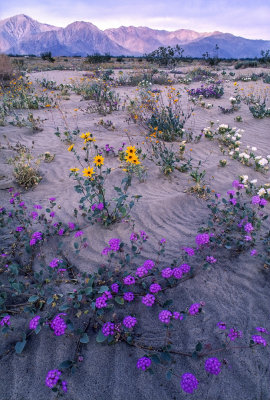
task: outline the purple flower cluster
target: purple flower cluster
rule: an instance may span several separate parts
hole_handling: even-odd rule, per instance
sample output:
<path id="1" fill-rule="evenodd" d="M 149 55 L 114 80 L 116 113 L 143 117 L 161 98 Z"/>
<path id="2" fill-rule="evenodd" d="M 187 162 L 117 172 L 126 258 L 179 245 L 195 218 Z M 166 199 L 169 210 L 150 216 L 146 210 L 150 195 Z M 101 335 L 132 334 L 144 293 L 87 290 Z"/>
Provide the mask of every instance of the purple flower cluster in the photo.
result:
<path id="1" fill-rule="evenodd" d="M 30 246 L 35 245 L 37 242 L 42 240 L 42 233 L 40 232 L 34 232 L 31 237 L 30 244 Z"/>
<path id="2" fill-rule="evenodd" d="M 173 315 L 169 310 L 162 310 L 159 314 L 159 319 L 162 323 L 167 324 L 171 323 L 170 322 L 170 320 Z"/>
<path id="3" fill-rule="evenodd" d="M 140 236 L 143 241 L 146 241 L 148 238 L 148 236 L 145 231 L 141 230 L 140 231 Z"/>
<path id="4" fill-rule="evenodd" d="M 39 323 L 39 321 L 41 317 L 37 315 L 38 316 L 36 316 L 30 320 L 29 325 L 29 329 L 35 330 L 37 327 Z"/>
<path id="5" fill-rule="evenodd" d="M 261 206 L 265 206 L 267 204 L 267 200 L 263 198 L 259 198 L 261 197 L 257 195 L 255 196 L 253 196 L 252 199 L 252 204 L 257 204 Z"/>
<path id="6" fill-rule="evenodd" d="M 133 232 L 130 236 L 130 241 L 137 241 L 139 237 L 137 233 Z"/>
<path id="7" fill-rule="evenodd" d="M 144 371 L 150 367 L 152 362 L 151 361 L 148 357 L 144 357 L 140 358 L 137 362 L 137 368 L 142 370 Z"/>
<path id="8" fill-rule="evenodd" d="M 127 285 L 131 285 L 135 284 L 135 278 L 133 276 L 130 275 L 126 276 L 123 280 L 124 284 Z"/>
<path id="9" fill-rule="evenodd" d="M 123 325 L 127 328 L 131 329 L 132 328 L 136 325 L 137 321 L 136 317 L 128 316 L 123 319 Z"/>
<path id="10" fill-rule="evenodd" d="M 195 303 L 191 305 L 188 312 L 189 312 L 190 315 L 197 315 L 195 314 L 199 313 L 199 311 L 202 305 L 201 303 Z"/>
<path id="11" fill-rule="evenodd" d="M 7 315 L 5 316 L 4 316 L 0 322 L 0 324 L 3 328 L 5 325 L 8 325 L 9 327 L 10 323 L 10 317 L 11 316 Z"/>
<path id="12" fill-rule="evenodd" d="M 107 300 L 112 299 L 112 295 L 111 295 L 110 291 L 105 291 L 100 297 L 96 298 L 95 305 L 95 307 L 99 309 L 107 307 Z"/>
<path id="13" fill-rule="evenodd" d="M 119 285 L 117 283 L 113 283 L 111 286 L 111 291 L 115 293 L 118 293 L 119 289 Z"/>
<path id="14" fill-rule="evenodd" d="M 59 313 L 51 322 L 50 325 L 53 330 L 55 335 L 58 336 L 64 335 L 66 330 L 67 326 L 65 322 L 62 318 L 61 315 L 67 315 L 63 313 Z"/>
<path id="15" fill-rule="evenodd" d="M 46 380 L 46 384 L 49 388 L 53 388 L 57 383 L 62 373 L 62 372 L 56 369 L 54 370 L 50 370 L 47 375 Z"/>
<path id="16" fill-rule="evenodd" d="M 116 252 L 120 250 L 120 246 L 121 242 L 120 239 L 116 238 L 113 238 L 108 241 L 109 247 L 105 247 L 102 252 L 103 255 L 107 255 L 110 251 Z"/>
<path id="17" fill-rule="evenodd" d="M 231 341 L 233 341 L 238 338 L 242 337 L 242 331 L 239 331 L 234 328 L 231 328 L 228 334 L 228 338 L 229 337 Z"/>
<path id="18" fill-rule="evenodd" d="M 134 294 L 131 292 L 125 292 L 123 296 L 124 300 L 130 302 L 134 300 Z"/>
<path id="19" fill-rule="evenodd" d="M 244 227 L 244 230 L 248 233 L 252 232 L 254 229 L 254 228 L 251 223 L 246 223 Z"/>
<path id="20" fill-rule="evenodd" d="M 202 86 L 199 88 L 187 90 L 188 94 L 194 97 L 198 97 L 201 95 L 206 98 L 214 97 L 215 98 L 220 98 L 223 94 L 224 92 L 223 87 L 216 84 L 214 85 L 209 85 L 208 87 L 204 87 L 204 85 L 200 85 Z"/>
<path id="21" fill-rule="evenodd" d="M 217 260 L 212 256 L 207 256 L 206 261 L 211 264 L 216 263 Z"/>
<path id="22" fill-rule="evenodd" d="M 108 336 L 112 335 L 112 337 L 115 333 L 115 324 L 109 321 L 104 324 L 102 328 L 102 332 L 104 336 Z"/>
<path id="23" fill-rule="evenodd" d="M 101 211 L 104 209 L 104 204 L 102 203 L 96 203 L 92 205 L 91 208 L 93 212 L 96 208 L 97 209 Z"/>
<path id="24" fill-rule="evenodd" d="M 154 283 L 150 285 L 149 290 L 151 293 L 157 293 L 162 290 L 161 286 L 157 283 Z"/>
<path id="25" fill-rule="evenodd" d="M 190 373 L 186 373 L 182 375 L 181 380 L 181 386 L 184 392 L 192 394 L 197 388 L 198 386 L 198 381 L 194 375 Z"/>
<path id="26" fill-rule="evenodd" d="M 60 260 L 56 258 L 55 258 L 49 263 L 51 264 L 49 264 L 51 268 L 55 268 L 58 267 L 58 262 L 59 264 Z"/>
<path id="27" fill-rule="evenodd" d="M 226 326 L 225 322 L 221 322 L 221 321 L 217 323 L 217 327 L 222 330 L 226 330 Z"/>
<path id="28" fill-rule="evenodd" d="M 268 345 L 267 344 L 266 340 L 261 336 L 259 335 L 254 335 L 253 334 L 252 339 L 254 342 L 254 343 L 263 345 L 264 346 Z"/>
<path id="29" fill-rule="evenodd" d="M 147 306 L 150 307 L 154 304 L 155 300 L 155 296 L 151 294 L 146 294 L 146 295 L 142 297 L 142 303 Z"/>
<path id="30" fill-rule="evenodd" d="M 218 375 L 221 371 L 221 364 L 219 360 L 217 358 L 213 357 L 214 358 L 210 358 L 205 361 L 205 370 L 211 374 L 216 375 Z"/>
<path id="31" fill-rule="evenodd" d="M 182 249 L 190 256 L 193 256 L 195 253 L 193 248 L 186 247 Z"/>
<path id="32" fill-rule="evenodd" d="M 196 237 L 196 242 L 198 246 L 201 246 L 209 243 L 210 239 L 210 237 L 208 233 L 204 233 L 202 234 L 198 234 Z"/>

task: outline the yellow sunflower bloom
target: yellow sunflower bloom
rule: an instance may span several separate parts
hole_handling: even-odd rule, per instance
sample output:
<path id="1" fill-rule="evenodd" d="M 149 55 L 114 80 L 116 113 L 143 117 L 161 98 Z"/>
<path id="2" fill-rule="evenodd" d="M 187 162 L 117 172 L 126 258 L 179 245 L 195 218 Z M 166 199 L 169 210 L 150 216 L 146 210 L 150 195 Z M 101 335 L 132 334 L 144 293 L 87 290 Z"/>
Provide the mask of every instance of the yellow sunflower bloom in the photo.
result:
<path id="1" fill-rule="evenodd" d="M 71 170 L 69 171 L 74 172 L 78 172 L 79 170 L 79 168 L 76 168 L 74 167 L 69 169 Z"/>
<path id="2" fill-rule="evenodd" d="M 90 132 L 85 132 L 87 133 L 83 133 L 79 136 L 83 139 L 85 139 L 90 136 Z"/>
<path id="3" fill-rule="evenodd" d="M 72 144 L 68 147 L 68 151 L 71 152 L 74 146 L 74 144 Z"/>
<path id="4" fill-rule="evenodd" d="M 90 136 L 86 138 L 85 137 L 84 143 L 89 142 L 95 142 L 96 141 L 95 137 L 90 137 Z"/>
<path id="5" fill-rule="evenodd" d="M 126 150 L 126 153 L 129 155 L 134 155 L 136 154 L 136 150 L 135 146 L 128 146 Z"/>
<path id="6" fill-rule="evenodd" d="M 95 173 L 93 167 L 88 167 L 84 169 L 83 172 L 83 176 L 90 178 L 91 178 L 91 176 Z"/>
<path id="7" fill-rule="evenodd" d="M 97 155 L 94 159 L 94 164 L 99 167 L 100 166 L 104 164 L 104 157 L 100 156 L 102 155 Z"/>

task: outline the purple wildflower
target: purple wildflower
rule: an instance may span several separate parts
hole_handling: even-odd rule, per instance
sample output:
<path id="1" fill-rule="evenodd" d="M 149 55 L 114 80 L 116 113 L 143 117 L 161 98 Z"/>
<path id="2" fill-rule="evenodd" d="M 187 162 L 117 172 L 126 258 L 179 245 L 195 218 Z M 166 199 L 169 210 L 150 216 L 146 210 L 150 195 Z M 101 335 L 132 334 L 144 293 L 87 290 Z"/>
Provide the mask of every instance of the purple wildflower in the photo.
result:
<path id="1" fill-rule="evenodd" d="M 19 232 L 23 231 L 24 227 L 20 226 L 18 226 L 17 228 L 16 226 L 16 231 Z"/>
<path id="2" fill-rule="evenodd" d="M 154 261 L 150 260 L 146 260 L 143 264 L 143 267 L 147 269 L 148 271 L 154 268 L 155 264 Z"/>
<path id="3" fill-rule="evenodd" d="M 250 255 L 253 256 L 257 254 L 257 250 L 256 249 L 252 249 L 250 252 Z"/>
<path id="4" fill-rule="evenodd" d="M 190 373 L 186 373 L 182 375 L 181 380 L 181 386 L 184 392 L 192 394 L 197 388 L 198 386 L 198 381 L 194 375 Z"/>
<path id="5" fill-rule="evenodd" d="M 57 199 L 54 197 L 53 197 L 49 198 L 50 203 L 51 202 L 53 202 Z"/>
<path id="6" fill-rule="evenodd" d="M 63 380 L 62 383 L 62 388 L 63 392 L 65 392 L 66 394 L 67 390 L 67 382 Z"/>
<path id="7" fill-rule="evenodd" d="M 118 293 L 119 289 L 119 285 L 117 283 L 113 283 L 111 286 L 111 288 L 112 292 L 117 293 Z"/>
<path id="8" fill-rule="evenodd" d="M 256 195 L 258 196 L 253 196 L 252 199 L 252 204 L 259 204 L 261 199 L 260 200 L 260 196 Z"/>
<path id="9" fill-rule="evenodd" d="M 83 231 L 77 231 L 75 234 L 75 238 L 82 236 L 84 233 Z"/>
<path id="10" fill-rule="evenodd" d="M 195 314 L 199 313 L 199 311 L 201 307 L 201 303 L 195 303 L 191 305 L 188 312 L 189 312 L 190 315 L 197 315 Z"/>
<path id="11" fill-rule="evenodd" d="M 222 330 L 226 330 L 226 326 L 225 322 L 221 322 L 221 321 L 217 323 L 217 327 Z"/>
<path id="12" fill-rule="evenodd" d="M 162 290 L 161 286 L 157 283 L 154 283 L 150 285 L 149 291 L 152 293 L 157 293 Z"/>
<path id="13" fill-rule="evenodd" d="M 62 372 L 56 369 L 54 370 L 50 370 L 47 374 L 46 381 L 45 381 L 47 386 L 50 388 L 53 388 L 57 383 L 62 373 Z"/>
<path id="14" fill-rule="evenodd" d="M 71 222 L 69 222 L 68 225 L 70 230 L 74 230 L 75 228 L 75 224 Z"/>
<path id="15" fill-rule="evenodd" d="M 243 337 L 242 336 L 242 331 L 238 331 L 234 328 L 231 328 L 229 332 L 228 337 L 229 337 L 231 341 L 233 341 L 237 338 Z"/>
<path id="16" fill-rule="evenodd" d="M 208 233 L 204 233 L 202 234 L 198 234 L 196 237 L 196 242 L 198 246 L 201 246 L 205 244 L 209 243 L 210 237 Z"/>
<path id="17" fill-rule="evenodd" d="M 179 279 L 181 279 L 183 274 L 182 270 L 179 266 L 178 268 L 174 268 L 173 270 L 173 274 L 174 278 Z"/>
<path id="18" fill-rule="evenodd" d="M 29 329 L 35 330 L 37 327 L 39 323 L 39 321 L 41 317 L 37 315 L 38 316 L 36 316 L 30 320 L 29 325 Z"/>
<path id="19" fill-rule="evenodd" d="M 146 295 L 142 297 L 142 303 L 147 306 L 150 307 L 154 304 L 155 300 L 155 296 L 151 294 L 146 294 Z"/>
<path id="20" fill-rule="evenodd" d="M 254 343 L 263 345 L 264 346 L 268 345 L 267 344 L 266 340 L 261 336 L 259 335 L 254 335 L 253 334 L 252 339 L 254 342 Z"/>
<path id="21" fill-rule="evenodd" d="M 61 228 L 58 232 L 58 235 L 61 236 L 64 234 L 64 229 Z"/>
<path id="22" fill-rule="evenodd" d="M 148 239 L 148 236 L 145 231 L 141 230 L 140 231 L 140 235 L 144 242 L 145 241 Z"/>
<path id="23" fill-rule="evenodd" d="M 147 270 L 144 266 L 140 266 L 142 267 L 138 267 L 136 271 L 136 275 L 141 278 L 142 277 L 146 275 L 147 275 L 148 271 Z"/>
<path id="24" fill-rule="evenodd" d="M 169 324 L 170 322 L 171 316 L 172 318 L 172 313 L 168 310 L 162 310 L 159 314 L 159 319 L 161 322 L 165 324 Z"/>
<path id="25" fill-rule="evenodd" d="M 109 243 L 110 249 L 115 252 L 119 251 L 120 247 L 120 243 L 121 243 L 120 239 L 116 238 L 111 238 L 113 239 L 110 239 L 108 243 Z"/>
<path id="26" fill-rule="evenodd" d="M 49 212 L 51 213 L 49 214 L 51 218 L 54 218 L 55 214 L 55 212 L 51 211 L 53 212 Z"/>
<path id="27" fill-rule="evenodd" d="M 134 296 L 133 292 L 125 292 L 123 296 L 124 300 L 130 302 L 134 300 Z"/>
<path id="28" fill-rule="evenodd" d="M 256 329 L 259 333 L 260 332 L 267 334 L 270 334 L 267 330 L 266 328 L 262 327 L 256 327 Z"/>
<path id="29" fill-rule="evenodd" d="M 249 233 L 254 230 L 254 228 L 251 223 L 246 223 L 244 227 L 244 230 Z"/>
<path id="30" fill-rule="evenodd" d="M 167 279 L 171 277 L 173 274 L 173 270 L 170 268 L 166 268 L 161 271 L 162 277 Z"/>
<path id="31" fill-rule="evenodd" d="M 207 256 L 206 261 L 211 264 L 216 263 L 217 260 L 212 256 Z"/>
<path id="32" fill-rule="evenodd" d="M 31 246 L 36 244 L 37 241 L 41 241 L 42 239 L 42 233 L 40 232 L 34 232 L 31 237 L 30 244 Z"/>
<path id="33" fill-rule="evenodd" d="M 95 303 L 95 307 L 99 309 L 106 307 L 107 307 L 107 301 L 106 303 L 107 298 L 106 297 L 102 295 L 103 296 L 101 296 L 97 298 L 96 299 Z"/>
<path id="34" fill-rule="evenodd" d="M 38 210 L 42 209 L 42 206 L 38 204 L 33 206 L 35 209 L 40 209 Z"/>
<path id="35" fill-rule="evenodd" d="M 217 358 L 213 357 L 214 358 L 210 358 L 205 361 L 205 370 L 211 374 L 216 375 L 218 375 L 221 371 L 221 363 Z"/>
<path id="36" fill-rule="evenodd" d="M 138 239 L 138 234 L 134 232 L 130 235 L 130 241 L 137 241 Z"/>
<path id="37" fill-rule="evenodd" d="M 151 361 L 148 357 L 144 357 L 140 358 L 137 362 L 137 368 L 142 370 L 144 371 L 150 367 L 152 362 Z"/>
<path id="38" fill-rule="evenodd" d="M 190 256 L 193 256 L 195 253 L 193 248 L 186 247 L 182 249 Z"/>
<path id="39" fill-rule="evenodd" d="M 8 325 L 9 327 L 10 323 L 10 317 L 11 316 L 7 315 L 3 317 L 0 322 L 0 324 L 3 328 L 5 325 Z"/>
<path id="40" fill-rule="evenodd" d="M 63 313 L 59 313 L 51 322 L 50 325 L 53 330 L 54 330 L 54 334 L 57 336 L 60 336 L 65 334 L 65 329 L 66 331 L 67 326 L 65 322 L 62 318 L 61 315 L 67 315 Z"/>
<path id="41" fill-rule="evenodd" d="M 126 276 L 123 280 L 124 284 L 127 285 L 131 285 L 135 284 L 135 278 L 133 276 L 130 275 Z"/>
<path id="42" fill-rule="evenodd" d="M 38 217 L 38 213 L 34 211 L 32 212 L 30 213 L 32 214 L 30 214 L 33 220 L 34 218 L 34 220 Z"/>
<path id="43" fill-rule="evenodd" d="M 123 325 L 127 328 L 131 329 L 132 328 L 136 325 L 137 321 L 136 317 L 128 316 L 123 319 Z"/>
<path id="44" fill-rule="evenodd" d="M 49 264 L 51 268 L 59 267 L 58 266 L 58 262 L 59 264 L 60 260 L 56 258 L 55 258 L 49 263 L 51 264 Z"/>
<path id="45" fill-rule="evenodd" d="M 115 324 L 111 322 L 107 322 L 103 325 L 102 330 L 102 332 L 104 336 L 108 336 L 116 334 L 115 333 Z"/>
<path id="46" fill-rule="evenodd" d="M 179 267 L 184 275 L 184 273 L 188 273 L 190 271 L 191 267 L 187 264 L 183 264 Z"/>

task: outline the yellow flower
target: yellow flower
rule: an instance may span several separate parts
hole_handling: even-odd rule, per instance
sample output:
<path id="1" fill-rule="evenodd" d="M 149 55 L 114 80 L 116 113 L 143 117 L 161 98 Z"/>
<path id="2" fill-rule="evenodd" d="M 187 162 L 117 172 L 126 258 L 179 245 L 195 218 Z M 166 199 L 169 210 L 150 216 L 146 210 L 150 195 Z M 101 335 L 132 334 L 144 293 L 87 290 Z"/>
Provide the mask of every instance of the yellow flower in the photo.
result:
<path id="1" fill-rule="evenodd" d="M 51 107 L 51 105 L 50 104 L 46 104 L 45 107 Z"/>
<path id="2" fill-rule="evenodd" d="M 79 168 L 76 168 L 74 167 L 69 169 L 71 170 L 69 171 L 74 172 L 78 172 L 79 170 Z"/>
<path id="3" fill-rule="evenodd" d="M 83 175 L 86 177 L 91 178 L 91 176 L 95 173 L 93 167 L 89 167 L 91 166 L 88 167 L 83 170 Z"/>
<path id="4" fill-rule="evenodd" d="M 139 165 L 140 163 L 139 159 L 137 157 L 133 159 L 133 164 Z"/>
<path id="5" fill-rule="evenodd" d="M 85 139 L 90 136 L 90 132 L 86 132 L 88 133 L 83 133 L 79 136 L 83 139 Z"/>
<path id="6" fill-rule="evenodd" d="M 75 107 L 74 111 L 78 111 L 77 107 L 76 109 Z"/>
<path id="7" fill-rule="evenodd" d="M 234 86 L 237 86 L 237 82 L 234 82 Z"/>
<path id="8" fill-rule="evenodd" d="M 128 154 L 132 154 L 130 155 L 135 154 L 136 154 L 136 150 L 135 146 L 128 146 L 126 150 L 127 155 Z"/>
<path id="9" fill-rule="evenodd" d="M 94 159 L 94 164 L 95 162 L 96 166 L 100 166 L 104 164 L 104 157 L 100 156 L 102 155 L 97 155 Z"/>
<path id="10" fill-rule="evenodd" d="M 88 136 L 90 137 L 85 138 L 84 143 L 89 142 L 94 142 L 97 140 L 93 137 L 92 137 Z"/>
<path id="11" fill-rule="evenodd" d="M 68 151 L 71 152 L 74 146 L 74 144 L 72 144 L 68 147 Z"/>

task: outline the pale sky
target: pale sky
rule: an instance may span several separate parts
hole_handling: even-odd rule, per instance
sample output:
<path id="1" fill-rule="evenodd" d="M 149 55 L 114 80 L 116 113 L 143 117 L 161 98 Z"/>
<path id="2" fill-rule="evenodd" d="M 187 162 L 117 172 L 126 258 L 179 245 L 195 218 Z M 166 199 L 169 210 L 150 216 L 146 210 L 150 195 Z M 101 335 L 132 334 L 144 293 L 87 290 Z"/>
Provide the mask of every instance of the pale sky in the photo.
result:
<path id="1" fill-rule="evenodd" d="M 75 21 L 86 21 L 91 22 L 99 28 L 103 30 L 107 28 L 115 28 L 121 26 L 146 26 L 156 29 L 164 29 L 172 31 L 179 29 L 189 29 L 201 32 L 208 32 L 217 31 L 226 32 L 252 39 L 263 39 L 270 40 L 270 0 L 77 0 L 0 0 L 0 20 L 19 14 L 25 14 L 41 22 L 63 27 Z"/>

